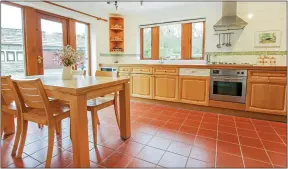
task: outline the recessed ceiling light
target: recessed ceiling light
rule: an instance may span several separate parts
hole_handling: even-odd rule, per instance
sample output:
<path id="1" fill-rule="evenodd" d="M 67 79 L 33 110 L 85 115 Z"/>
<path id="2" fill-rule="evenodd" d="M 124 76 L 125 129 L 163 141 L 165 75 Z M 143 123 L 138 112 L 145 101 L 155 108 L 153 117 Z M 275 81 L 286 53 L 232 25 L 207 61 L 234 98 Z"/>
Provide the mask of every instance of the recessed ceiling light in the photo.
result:
<path id="1" fill-rule="evenodd" d="M 140 2 L 140 8 L 143 8 L 144 7 L 143 2 L 142 0 Z"/>
<path id="2" fill-rule="evenodd" d="M 247 19 L 251 19 L 255 16 L 254 15 L 253 13 L 249 13 L 247 17 L 249 18 Z"/>

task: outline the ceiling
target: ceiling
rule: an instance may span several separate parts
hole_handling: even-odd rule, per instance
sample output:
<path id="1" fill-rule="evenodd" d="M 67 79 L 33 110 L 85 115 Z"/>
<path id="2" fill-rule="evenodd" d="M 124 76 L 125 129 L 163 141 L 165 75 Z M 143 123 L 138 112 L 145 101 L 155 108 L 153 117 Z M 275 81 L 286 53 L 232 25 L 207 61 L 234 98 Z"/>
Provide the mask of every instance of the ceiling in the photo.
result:
<path id="1" fill-rule="evenodd" d="M 138 2 L 124 2 L 118 1 L 118 10 L 119 14 L 124 14 L 122 15 L 137 13 L 147 12 L 155 10 L 173 8 L 171 7 L 176 7 L 182 5 L 184 5 L 191 2 L 143 2 L 143 8 L 140 7 L 140 1 Z M 111 4 L 107 4 L 107 2 L 91 2 L 87 1 L 85 2 L 86 3 L 77 1 L 79 2 L 69 0 L 70 1 L 68 2 L 64 2 L 68 0 L 64 0 L 65 1 L 58 2 L 53 2 L 67 7 L 68 7 L 87 13 L 96 15 L 100 15 L 99 17 L 101 17 L 101 15 L 108 15 L 110 13 L 114 13 L 116 12 L 114 3 L 116 2 L 111 0 Z"/>

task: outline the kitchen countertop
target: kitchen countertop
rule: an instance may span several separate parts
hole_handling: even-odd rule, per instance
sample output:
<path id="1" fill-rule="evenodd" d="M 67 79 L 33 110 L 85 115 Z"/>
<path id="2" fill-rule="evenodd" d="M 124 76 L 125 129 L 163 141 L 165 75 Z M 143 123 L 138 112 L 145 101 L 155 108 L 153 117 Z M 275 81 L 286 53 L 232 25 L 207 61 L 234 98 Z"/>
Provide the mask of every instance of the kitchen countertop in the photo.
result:
<path id="1" fill-rule="evenodd" d="M 189 65 L 185 64 L 186 65 L 176 64 L 120 64 L 122 63 L 102 64 L 100 62 L 99 66 L 108 67 L 121 67 L 119 66 L 126 67 L 131 67 L 135 66 L 139 67 L 148 67 L 146 66 L 155 67 L 164 67 L 162 66 L 169 67 L 188 68 L 192 68 L 207 69 L 205 68 L 212 69 L 238 69 L 257 70 L 269 70 L 286 71 L 288 67 L 284 66 L 257 66 L 252 65 L 228 64 L 193 64 Z"/>

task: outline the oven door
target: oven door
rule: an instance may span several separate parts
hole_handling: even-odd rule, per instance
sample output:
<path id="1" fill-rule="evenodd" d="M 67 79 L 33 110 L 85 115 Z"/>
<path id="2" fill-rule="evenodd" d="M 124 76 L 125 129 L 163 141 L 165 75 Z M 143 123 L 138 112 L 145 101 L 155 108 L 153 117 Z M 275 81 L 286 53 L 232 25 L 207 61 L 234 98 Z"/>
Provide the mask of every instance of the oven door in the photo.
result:
<path id="1" fill-rule="evenodd" d="M 246 77 L 240 77 L 222 76 L 216 76 L 212 77 L 211 76 L 210 91 L 210 99 L 213 100 L 224 101 L 240 103 L 245 103 L 246 101 Z"/>

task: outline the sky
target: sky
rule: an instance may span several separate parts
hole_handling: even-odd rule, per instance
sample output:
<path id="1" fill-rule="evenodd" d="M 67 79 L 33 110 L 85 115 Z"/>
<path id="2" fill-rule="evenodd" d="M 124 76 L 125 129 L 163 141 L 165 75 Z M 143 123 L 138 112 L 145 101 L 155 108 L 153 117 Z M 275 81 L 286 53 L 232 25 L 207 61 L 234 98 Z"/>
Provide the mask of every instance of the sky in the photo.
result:
<path id="1" fill-rule="evenodd" d="M 22 12 L 21 8 L 16 7 L 7 5 L 5 4 L 1 4 L 1 28 L 7 28 L 22 29 Z M 41 25 L 42 31 L 44 31 L 48 33 L 55 33 L 53 32 L 61 33 L 62 31 L 62 24 L 55 22 L 54 22 L 47 20 L 42 19 L 41 21 Z M 85 25 L 81 23 L 76 23 L 76 34 L 81 34 L 85 33 L 86 29 L 86 25 Z"/>

